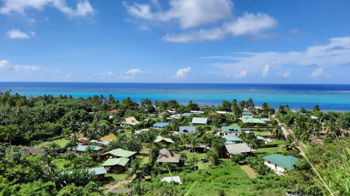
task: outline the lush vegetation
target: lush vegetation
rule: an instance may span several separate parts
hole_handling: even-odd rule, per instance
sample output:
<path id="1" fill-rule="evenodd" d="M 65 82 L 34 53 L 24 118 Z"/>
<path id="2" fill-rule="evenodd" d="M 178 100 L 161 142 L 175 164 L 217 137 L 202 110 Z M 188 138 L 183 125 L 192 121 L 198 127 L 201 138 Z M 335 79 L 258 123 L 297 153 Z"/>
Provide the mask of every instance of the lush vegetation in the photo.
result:
<path id="1" fill-rule="evenodd" d="M 317 105 L 312 111 L 303 109 L 296 112 L 283 105 L 276 111 L 266 103 L 257 108 L 252 99 L 245 101 L 223 101 L 219 106 L 200 106 L 193 102 L 183 105 L 174 100 L 166 101 L 152 101 L 144 98 L 139 104 L 128 98 L 118 101 L 112 97 L 95 96 L 85 99 L 66 96 L 53 97 L 49 95 L 30 98 L 9 92 L 1 92 L 0 100 L 0 195 L 10 195 L 15 193 L 19 195 L 103 195 L 109 187 L 125 181 L 119 188 L 131 188 L 134 194 L 145 195 L 282 195 L 287 191 L 299 191 L 307 195 L 330 195 L 328 187 L 334 195 L 350 195 L 349 153 L 350 140 L 343 138 L 348 136 L 350 127 L 350 113 L 333 112 L 323 113 Z M 137 156 L 128 163 L 127 170 L 121 174 L 107 174 L 105 178 L 98 178 L 86 169 L 100 166 L 103 162 L 102 153 L 116 148 L 120 148 L 137 152 Z M 221 127 L 233 125 L 253 130 L 247 133 L 242 131 L 240 138 L 256 151 L 248 156 L 238 155 L 228 156 L 224 143 L 225 139 L 217 135 Z M 264 164 L 262 157 L 274 153 L 293 155 L 300 159 L 294 170 L 288 171 L 285 177 L 275 175 Z M 78 137 L 86 137 L 88 141 L 97 139 L 112 133 L 119 138 L 105 146 L 95 143 L 104 149 L 100 152 L 95 152 L 90 148 L 80 155 L 71 151 L 78 143 Z M 161 148 L 168 148 L 171 152 L 181 154 L 181 163 L 177 165 L 171 164 L 160 164 L 156 162 Z M 266 124 L 245 124 L 240 119 L 243 112 L 250 112 L 257 118 L 271 118 Z M 299 140 L 307 147 L 305 154 L 323 179 L 321 181 L 311 166 L 299 153 Z M 184 184 L 167 183 L 158 181 L 162 177 L 180 175 Z M 208 125 L 191 125 L 192 116 L 208 118 Z M 195 133 L 178 134 L 179 126 L 196 126 Z M 258 173 L 258 178 L 251 178 L 241 169 L 242 165 L 248 166 Z M 160 135 L 174 140 L 173 144 L 154 143 L 155 138 Z M 124 118 L 133 116 L 140 122 L 134 126 L 123 125 Z M 169 122 L 169 126 L 159 129 L 151 128 L 155 122 Z M 274 140 L 266 144 L 258 140 L 256 135 L 261 135 Z M 187 113 L 199 109 L 202 113 L 173 117 L 174 114 Z M 282 126 L 291 130 L 291 135 L 284 140 Z M 196 152 L 198 146 L 205 146 L 209 148 L 200 153 Z M 139 131 L 147 128 L 147 131 Z"/>

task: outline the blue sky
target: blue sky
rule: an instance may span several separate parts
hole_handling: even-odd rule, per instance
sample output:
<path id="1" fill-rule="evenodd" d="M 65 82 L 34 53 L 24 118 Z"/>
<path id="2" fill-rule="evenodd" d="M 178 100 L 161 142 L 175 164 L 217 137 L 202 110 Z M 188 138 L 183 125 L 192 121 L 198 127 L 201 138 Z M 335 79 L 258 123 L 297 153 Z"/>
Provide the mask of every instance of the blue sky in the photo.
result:
<path id="1" fill-rule="evenodd" d="M 350 0 L 270 0 L 266 1 L 256 0 L 135 0 L 125 1 L 109 0 L 0 0 L 0 81 L 34 81 L 97 82 L 163 82 L 250 83 L 350 83 Z"/>

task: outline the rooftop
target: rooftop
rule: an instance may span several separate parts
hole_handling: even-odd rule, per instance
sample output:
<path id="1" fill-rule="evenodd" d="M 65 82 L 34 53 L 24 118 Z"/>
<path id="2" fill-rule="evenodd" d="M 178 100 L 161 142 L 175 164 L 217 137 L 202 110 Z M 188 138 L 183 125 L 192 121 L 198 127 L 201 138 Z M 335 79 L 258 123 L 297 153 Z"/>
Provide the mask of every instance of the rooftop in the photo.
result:
<path id="1" fill-rule="evenodd" d="M 165 141 L 169 143 L 174 143 L 174 141 L 172 139 L 161 136 L 157 136 L 157 138 L 153 141 L 156 143 L 158 143 L 162 141 Z"/>
<path id="2" fill-rule="evenodd" d="M 299 160 L 296 157 L 289 155 L 275 154 L 274 154 L 267 156 L 263 157 L 264 160 L 277 165 L 286 169 L 292 169 L 294 168 L 294 164 Z"/>
<path id="3" fill-rule="evenodd" d="M 103 166 L 110 166 L 119 165 L 124 167 L 129 161 L 129 159 L 127 158 L 111 158 L 107 160 L 103 163 Z"/>
<path id="4" fill-rule="evenodd" d="M 159 151 L 159 155 L 157 159 L 157 162 L 162 163 L 179 163 L 181 158 L 181 155 L 179 154 L 173 154 L 167 149 L 164 148 Z"/>
<path id="5" fill-rule="evenodd" d="M 112 150 L 105 153 L 103 154 L 105 155 L 110 154 L 117 157 L 125 157 L 127 158 L 132 156 L 137 153 L 135 152 L 126 150 L 119 148 Z"/>
<path id="6" fill-rule="evenodd" d="M 158 122 L 154 124 L 153 123 L 153 127 L 165 127 L 169 125 L 169 123 L 165 122 Z"/>
<path id="7" fill-rule="evenodd" d="M 237 126 L 222 126 L 221 129 L 222 132 L 241 132 L 241 127 Z"/>
<path id="8" fill-rule="evenodd" d="M 82 145 L 78 144 L 77 146 L 72 149 L 79 152 L 86 152 L 88 149 L 89 148 L 93 151 L 98 151 L 102 149 L 103 148 L 99 146 L 89 145 Z"/>
<path id="9" fill-rule="evenodd" d="M 192 126 L 180 126 L 179 129 L 179 133 L 191 133 L 196 131 L 196 127 Z"/>
<path id="10" fill-rule="evenodd" d="M 260 124 L 265 124 L 266 122 L 259 118 L 257 118 L 245 116 L 246 117 L 241 117 L 240 120 L 242 120 L 243 123 Z"/>
<path id="11" fill-rule="evenodd" d="M 117 136 L 116 135 L 111 133 L 111 134 L 105 136 L 100 138 L 100 140 L 104 142 L 108 141 L 112 141 L 117 139 Z"/>
<path id="12" fill-rule="evenodd" d="M 207 124 L 207 118 L 203 118 L 195 117 L 192 119 L 192 124 Z"/>
<path id="13" fill-rule="evenodd" d="M 168 182 L 166 183 L 175 182 L 181 184 L 182 184 L 182 182 L 179 176 L 171 176 L 169 177 L 165 177 L 160 180 L 162 182 Z"/>
<path id="14" fill-rule="evenodd" d="M 92 168 L 88 169 L 89 172 L 94 174 L 97 175 L 106 174 L 107 172 L 105 168 L 103 167 L 99 167 L 95 168 Z"/>
<path id="15" fill-rule="evenodd" d="M 254 151 L 253 149 L 249 147 L 246 143 L 241 143 L 237 144 L 226 144 L 225 146 L 229 154 L 238 154 L 250 152 Z"/>

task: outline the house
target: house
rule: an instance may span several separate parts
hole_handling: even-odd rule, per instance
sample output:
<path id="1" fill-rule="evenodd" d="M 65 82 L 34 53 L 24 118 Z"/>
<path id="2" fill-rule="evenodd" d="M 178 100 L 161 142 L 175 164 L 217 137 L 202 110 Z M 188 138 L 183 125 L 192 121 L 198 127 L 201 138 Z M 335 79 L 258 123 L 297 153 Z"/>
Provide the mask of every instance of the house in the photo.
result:
<path id="1" fill-rule="evenodd" d="M 139 121 L 137 121 L 135 117 L 128 117 L 127 119 L 126 117 L 122 123 L 122 126 L 128 125 L 133 126 L 139 123 Z"/>
<path id="2" fill-rule="evenodd" d="M 242 116 L 253 116 L 252 112 L 246 111 L 242 113 Z"/>
<path id="3" fill-rule="evenodd" d="M 240 139 L 238 136 L 234 135 L 225 135 L 221 137 L 225 139 L 225 144 L 233 144 L 242 143 L 241 137 Z"/>
<path id="4" fill-rule="evenodd" d="M 207 118 L 205 118 L 193 117 L 192 122 L 192 124 L 203 125 L 207 124 Z"/>
<path id="5" fill-rule="evenodd" d="M 182 182 L 179 176 L 169 176 L 171 177 L 167 177 L 161 178 L 160 182 L 161 180 L 161 182 L 165 182 L 169 183 L 174 182 L 180 184 L 182 184 Z"/>
<path id="6" fill-rule="evenodd" d="M 259 118 L 256 118 L 248 116 L 242 116 L 244 117 L 238 118 L 245 124 L 264 124 L 267 123 Z"/>
<path id="7" fill-rule="evenodd" d="M 156 161 L 158 163 L 172 163 L 176 164 L 180 163 L 181 157 L 181 155 L 179 154 L 173 154 L 167 149 L 164 148 L 159 151 L 159 155 Z"/>
<path id="8" fill-rule="evenodd" d="M 224 114 L 224 115 L 228 114 L 232 114 L 232 112 L 224 111 L 216 111 L 217 114 Z"/>
<path id="9" fill-rule="evenodd" d="M 153 141 L 156 143 L 160 143 L 160 142 L 164 144 L 170 144 L 175 142 L 172 140 L 172 139 L 160 136 L 156 136 L 158 137 Z"/>
<path id="10" fill-rule="evenodd" d="M 171 116 L 167 118 L 167 120 L 178 119 L 182 118 L 181 117 L 181 115 L 179 114 L 175 114 L 171 115 Z"/>
<path id="11" fill-rule="evenodd" d="M 280 175 L 284 175 L 284 172 L 287 170 L 293 169 L 295 164 L 299 161 L 298 160 L 296 157 L 289 155 L 275 154 L 274 154 L 267 156 L 263 157 L 264 161 L 264 164 L 272 170 L 277 174 Z"/>
<path id="12" fill-rule="evenodd" d="M 241 131 L 241 127 L 239 126 L 222 126 L 221 129 L 220 135 L 234 135 L 238 136 L 239 135 Z"/>
<path id="13" fill-rule="evenodd" d="M 254 151 L 253 149 L 249 147 L 246 143 L 240 143 L 236 144 L 226 144 L 225 147 L 229 155 L 242 154 L 247 154 Z"/>
<path id="14" fill-rule="evenodd" d="M 106 168 L 108 172 L 118 172 L 116 173 L 124 172 L 126 168 L 126 166 L 129 161 L 129 159 L 127 158 L 111 158 L 107 160 L 102 164 L 105 168 Z"/>
<path id="15" fill-rule="evenodd" d="M 107 170 L 103 167 L 98 167 L 96 168 L 92 168 L 88 169 L 89 173 L 91 173 L 99 177 L 99 178 L 103 178 L 107 172 Z"/>
<path id="16" fill-rule="evenodd" d="M 193 111 L 189 111 L 193 114 L 198 114 L 196 115 L 200 114 L 203 114 L 205 112 L 201 111 L 191 110 Z"/>
<path id="17" fill-rule="evenodd" d="M 72 150 L 79 154 L 79 155 L 83 153 L 88 151 L 90 149 L 92 151 L 98 151 L 102 149 L 103 148 L 99 146 L 89 145 L 84 145 L 78 144 L 75 148 L 74 146 Z"/>
<path id="18" fill-rule="evenodd" d="M 207 152 L 210 148 L 208 145 L 204 144 L 198 144 L 194 146 L 191 144 L 186 144 L 185 146 L 188 152 L 192 152 L 203 153 Z"/>
<path id="19" fill-rule="evenodd" d="M 158 122 L 152 125 L 154 126 L 152 127 L 157 128 L 161 128 L 165 127 L 169 125 L 169 123 L 165 122 Z"/>
<path id="20" fill-rule="evenodd" d="M 108 110 L 108 114 L 112 115 L 118 112 L 118 110 L 114 109 L 109 111 Z"/>
<path id="21" fill-rule="evenodd" d="M 192 113 L 184 113 L 182 114 L 181 115 L 181 116 L 186 117 L 188 117 L 192 115 Z"/>
<path id="22" fill-rule="evenodd" d="M 84 145 L 88 145 L 88 142 L 90 140 L 86 137 L 80 137 L 76 139 L 78 140 L 77 141 L 80 143 Z"/>
<path id="23" fill-rule="evenodd" d="M 142 129 L 135 131 L 135 134 L 138 134 L 149 131 L 149 129 Z"/>
<path id="24" fill-rule="evenodd" d="M 97 140 L 90 140 L 90 143 L 94 143 L 99 144 L 105 146 L 106 146 L 110 143 L 109 142 L 105 142 Z"/>
<path id="25" fill-rule="evenodd" d="M 179 129 L 179 133 L 192 133 L 196 131 L 196 127 L 192 126 L 180 126 Z"/>
<path id="26" fill-rule="evenodd" d="M 256 137 L 259 142 L 264 144 L 268 144 L 266 143 L 273 141 L 270 139 L 268 139 L 264 137 L 257 135 Z"/>
<path id="27" fill-rule="evenodd" d="M 102 155 L 104 155 L 108 156 L 110 158 L 114 158 L 118 157 L 129 158 L 136 154 L 136 152 L 126 150 L 119 148 L 112 150 L 107 152 Z"/>

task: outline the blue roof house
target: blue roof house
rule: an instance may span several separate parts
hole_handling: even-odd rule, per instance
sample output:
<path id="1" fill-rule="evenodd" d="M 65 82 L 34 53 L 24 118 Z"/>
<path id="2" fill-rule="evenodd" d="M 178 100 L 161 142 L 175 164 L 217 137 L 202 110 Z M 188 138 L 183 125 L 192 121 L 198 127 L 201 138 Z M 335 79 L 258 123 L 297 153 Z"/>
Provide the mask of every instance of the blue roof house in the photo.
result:
<path id="1" fill-rule="evenodd" d="M 179 133 L 191 133 L 196 131 L 196 127 L 192 126 L 180 126 L 179 129 Z"/>
<path id="2" fill-rule="evenodd" d="M 153 123 L 153 127 L 157 128 L 161 128 L 165 127 L 169 125 L 169 123 L 165 122 L 158 122 L 154 124 Z"/>

